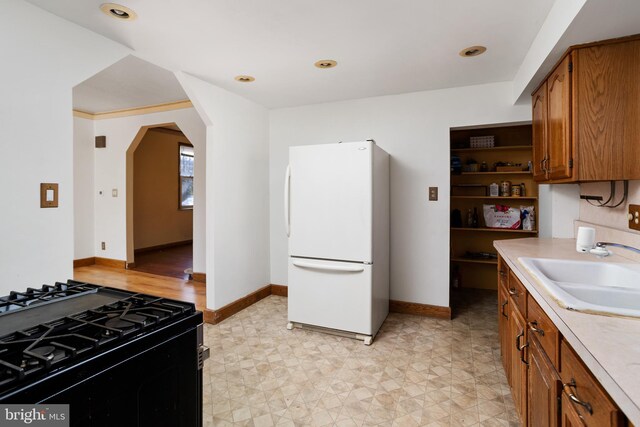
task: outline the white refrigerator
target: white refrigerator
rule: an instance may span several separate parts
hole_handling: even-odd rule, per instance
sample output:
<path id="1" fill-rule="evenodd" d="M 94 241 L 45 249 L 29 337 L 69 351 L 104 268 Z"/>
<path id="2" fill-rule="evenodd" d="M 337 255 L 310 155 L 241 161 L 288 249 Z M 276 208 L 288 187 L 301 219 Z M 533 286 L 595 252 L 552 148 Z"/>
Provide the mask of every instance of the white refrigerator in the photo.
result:
<path id="1" fill-rule="evenodd" d="M 289 147 L 289 162 L 285 182 L 285 219 L 289 243 L 288 288 L 288 327 L 317 327 L 327 332 L 356 337 L 369 345 L 388 314 L 389 304 L 389 155 L 371 140 L 355 142 Z"/>

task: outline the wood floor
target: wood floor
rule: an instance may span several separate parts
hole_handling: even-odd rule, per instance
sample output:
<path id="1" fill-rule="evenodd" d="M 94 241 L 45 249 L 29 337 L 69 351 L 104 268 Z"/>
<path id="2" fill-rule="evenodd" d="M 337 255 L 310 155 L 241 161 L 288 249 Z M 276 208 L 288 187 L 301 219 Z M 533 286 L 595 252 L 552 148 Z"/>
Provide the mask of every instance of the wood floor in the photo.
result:
<path id="1" fill-rule="evenodd" d="M 176 278 L 163 276 L 142 272 L 95 265 L 90 266 L 74 268 L 74 279 L 85 282 L 146 294 L 195 303 L 197 309 L 203 311 L 206 306 L 205 284 Z"/>
<path id="2" fill-rule="evenodd" d="M 184 274 L 184 270 L 193 266 L 193 248 L 192 243 L 178 246 L 139 253 L 135 253 L 135 266 L 131 270 L 172 277 L 185 280 L 188 280 L 188 274 Z"/>

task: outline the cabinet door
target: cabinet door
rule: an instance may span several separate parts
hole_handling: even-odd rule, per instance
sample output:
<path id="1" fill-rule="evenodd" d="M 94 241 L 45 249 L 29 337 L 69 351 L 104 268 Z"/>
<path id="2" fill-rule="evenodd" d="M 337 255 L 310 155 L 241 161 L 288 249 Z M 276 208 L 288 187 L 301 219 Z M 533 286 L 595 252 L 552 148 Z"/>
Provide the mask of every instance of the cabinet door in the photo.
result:
<path id="1" fill-rule="evenodd" d="M 543 181 L 548 179 L 546 171 L 548 159 L 547 156 L 547 123 L 548 119 L 547 90 L 547 84 L 546 82 L 532 95 L 532 129 L 533 151 L 533 178 L 537 181 Z"/>
<path id="2" fill-rule="evenodd" d="M 558 418 L 559 414 L 558 401 L 561 385 L 559 377 L 535 336 L 529 336 L 529 345 L 528 396 L 528 427 L 556 427 L 558 424 Z"/>
<path id="3" fill-rule="evenodd" d="M 509 313 L 510 311 L 509 296 L 505 286 L 500 285 L 498 293 L 499 299 L 498 303 L 499 305 L 498 321 L 501 350 L 502 362 L 509 385 L 511 385 L 511 375 L 510 368 L 512 348 L 512 338 L 509 329 Z"/>
<path id="4" fill-rule="evenodd" d="M 572 158 L 571 123 L 571 87 L 570 70 L 571 58 L 569 54 L 558 66 L 547 80 L 547 101 L 548 105 L 547 112 L 547 143 L 548 161 L 546 162 L 548 171 L 548 178 L 552 180 L 572 178 L 572 172 L 571 164 Z"/>
<path id="5" fill-rule="evenodd" d="M 511 381 L 512 393 L 516 409 L 522 421 L 526 426 L 527 412 L 527 365 L 526 358 L 527 353 L 526 349 L 527 331 L 525 321 L 516 304 L 512 304 L 512 299 L 510 302 L 511 308 L 510 313 L 509 326 L 512 338 L 511 363 Z"/>

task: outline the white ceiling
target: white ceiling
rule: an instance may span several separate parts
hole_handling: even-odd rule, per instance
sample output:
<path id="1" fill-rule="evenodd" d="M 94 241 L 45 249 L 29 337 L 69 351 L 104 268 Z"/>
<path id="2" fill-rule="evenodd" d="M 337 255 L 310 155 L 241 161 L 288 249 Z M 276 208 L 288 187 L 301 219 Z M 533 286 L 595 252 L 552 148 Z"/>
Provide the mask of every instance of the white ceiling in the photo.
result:
<path id="1" fill-rule="evenodd" d="M 99 113 L 185 100 L 189 98 L 184 91 L 173 73 L 150 63 L 133 56 L 128 56 L 78 85 L 73 90 L 73 109 L 89 113 Z"/>
<path id="2" fill-rule="evenodd" d="M 103 0 L 28 0 L 33 4 L 130 47 L 141 57 L 173 71 L 182 70 L 268 107 L 291 106 L 373 96 L 512 80 L 526 53 L 555 0 L 454 0 L 279 0 L 275 2 L 260 0 L 229 1 L 225 0 L 121 0 L 138 13 L 138 20 L 128 22 L 107 17 L 98 9 Z M 489 49 L 484 55 L 474 58 L 461 58 L 457 52 L 470 45 L 485 45 Z M 339 65 L 333 69 L 321 70 L 312 66 L 318 59 L 335 59 Z M 232 78 L 239 74 L 248 74 L 256 77 L 255 83 L 238 83 Z"/>

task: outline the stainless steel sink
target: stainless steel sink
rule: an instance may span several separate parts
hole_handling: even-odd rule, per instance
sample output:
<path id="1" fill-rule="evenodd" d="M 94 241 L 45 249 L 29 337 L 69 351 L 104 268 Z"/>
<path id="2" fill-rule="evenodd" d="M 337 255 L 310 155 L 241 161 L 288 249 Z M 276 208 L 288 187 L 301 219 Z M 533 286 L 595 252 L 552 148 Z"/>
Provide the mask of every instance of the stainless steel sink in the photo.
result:
<path id="1" fill-rule="evenodd" d="M 587 261 L 562 260 L 538 258 L 519 258 L 519 262 L 527 269 L 561 306 L 571 310 L 613 315 L 640 317 L 640 264 L 623 264 Z"/>

